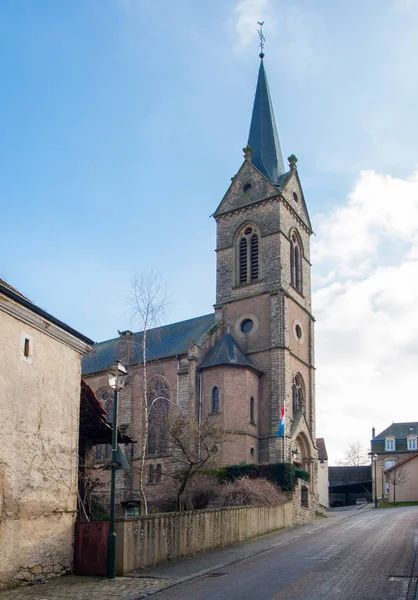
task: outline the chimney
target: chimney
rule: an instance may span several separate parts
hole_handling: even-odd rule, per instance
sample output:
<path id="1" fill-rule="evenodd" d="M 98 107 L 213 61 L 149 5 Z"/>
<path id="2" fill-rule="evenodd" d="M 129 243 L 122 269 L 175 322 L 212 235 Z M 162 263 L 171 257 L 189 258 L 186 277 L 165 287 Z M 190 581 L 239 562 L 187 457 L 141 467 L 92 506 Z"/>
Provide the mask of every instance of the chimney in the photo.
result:
<path id="1" fill-rule="evenodd" d="M 372 430 L 372 439 L 375 438 L 375 427 L 373 427 Z"/>
<path id="2" fill-rule="evenodd" d="M 127 365 L 131 363 L 133 359 L 134 349 L 134 333 L 129 330 L 119 332 L 120 338 L 120 354 L 119 358 L 123 365 Z"/>

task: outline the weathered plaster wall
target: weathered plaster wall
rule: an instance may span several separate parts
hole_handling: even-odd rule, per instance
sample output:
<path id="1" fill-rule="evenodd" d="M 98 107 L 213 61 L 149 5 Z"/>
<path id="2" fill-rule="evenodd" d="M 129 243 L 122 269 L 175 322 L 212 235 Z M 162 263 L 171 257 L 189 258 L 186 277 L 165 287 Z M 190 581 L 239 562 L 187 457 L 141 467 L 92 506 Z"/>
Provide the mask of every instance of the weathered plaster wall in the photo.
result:
<path id="1" fill-rule="evenodd" d="M 318 500 L 320 505 L 325 507 L 329 507 L 329 495 L 328 490 L 329 486 L 328 475 L 328 460 L 318 466 Z"/>
<path id="2" fill-rule="evenodd" d="M 0 406 L 2 417 L 2 442 L 0 446 L 0 563 L 0 588 L 9 586 L 41 576 L 48 577 L 71 570 L 73 558 L 73 529 L 76 513 L 78 454 L 78 437 L 81 371 L 81 355 L 74 349 L 10 315 L 0 311 Z M 31 337 L 33 343 L 29 360 L 22 357 L 21 342 L 22 333 Z"/>

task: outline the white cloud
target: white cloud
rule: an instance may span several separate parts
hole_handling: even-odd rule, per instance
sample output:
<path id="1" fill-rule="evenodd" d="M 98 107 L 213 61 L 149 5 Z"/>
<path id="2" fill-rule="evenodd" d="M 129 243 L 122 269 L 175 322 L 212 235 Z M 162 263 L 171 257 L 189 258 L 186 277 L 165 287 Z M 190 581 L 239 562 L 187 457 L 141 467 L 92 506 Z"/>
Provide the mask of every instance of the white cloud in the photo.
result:
<path id="1" fill-rule="evenodd" d="M 346 205 L 321 218 L 317 238 L 313 244 L 313 262 L 319 274 L 317 289 L 314 294 L 314 310 L 317 321 L 317 389 L 318 435 L 325 437 L 330 456 L 333 461 L 341 459 L 349 444 L 359 440 L 364 446 L 368 445 L 373 425 L 378 432 L 394 421 L 413 421 L 418 419 L 415 396 L 418 380 L 418 242 L 418 179 L 417 174 L 406 180 L 371 172 L 362 172 L 349 197 Z"/>

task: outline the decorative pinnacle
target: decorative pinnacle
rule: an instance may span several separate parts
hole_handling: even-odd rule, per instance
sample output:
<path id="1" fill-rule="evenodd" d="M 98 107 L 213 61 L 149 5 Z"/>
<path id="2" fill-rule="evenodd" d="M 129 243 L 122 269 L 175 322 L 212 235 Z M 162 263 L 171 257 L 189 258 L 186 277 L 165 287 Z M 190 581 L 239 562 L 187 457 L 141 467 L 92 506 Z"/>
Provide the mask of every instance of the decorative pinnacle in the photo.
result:
<path id="1" fill-rule="evenodd" d="M 256 30 L 259 36 L 259 42 L 260 52 L 259 56 L 262 60 L 264 57 L 264 51 L 265 36 L 264 36 L 262 28 L 264 24 L 264 20 L 263 22 L 258 21 L 257 23 L 260 27 Z"/>
<path id="2" fill-rule="evenodd" d="M 293 154 L 288 157 L 289 165 L 291 170 L 295 170 L 297 169 L 297 165 L 296 164 L 298 161 L 297 157 Z"/>
<path id="3" fill-rule="evenodd" d="M 249 144 L 247 144 L 243 150 L 245 160 L 251 162 L 252 160 L 253 154 L 253 150 Z"/>

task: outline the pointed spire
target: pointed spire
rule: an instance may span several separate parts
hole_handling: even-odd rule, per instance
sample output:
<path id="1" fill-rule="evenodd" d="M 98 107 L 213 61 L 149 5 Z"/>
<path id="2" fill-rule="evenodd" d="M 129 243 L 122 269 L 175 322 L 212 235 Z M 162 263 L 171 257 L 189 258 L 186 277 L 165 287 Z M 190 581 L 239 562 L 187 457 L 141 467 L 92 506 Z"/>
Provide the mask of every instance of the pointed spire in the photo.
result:
<path id="1" fill-rule="evenodd" d="M 275 120 L 273 108 L 270 96 L 268 84 L 263 62 L 264 54 L 262 51 L 260 55 L 261 60 L 253 109 L 248 142 L 253 151 L 253 157 L 252 162 L 264 175 L 268 177 L 273 184 L 277 184 L 279 177 L 285 173 L 284 165 Z"/>

